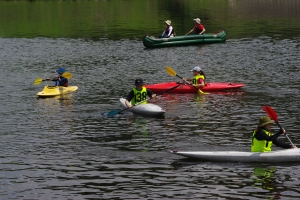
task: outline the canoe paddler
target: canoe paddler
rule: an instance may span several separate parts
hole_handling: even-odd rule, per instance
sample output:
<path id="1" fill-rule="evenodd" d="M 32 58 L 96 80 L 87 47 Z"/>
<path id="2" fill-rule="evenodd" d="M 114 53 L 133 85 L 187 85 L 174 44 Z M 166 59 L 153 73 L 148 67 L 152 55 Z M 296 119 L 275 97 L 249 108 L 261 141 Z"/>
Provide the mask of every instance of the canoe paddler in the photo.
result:
<path id="1" fill-rule="evenodd" d="M 183 81 L 192 81 L 192 83 L 195 87 L 199 89 L 200 88 L 204 86 L 205 86 L 205 75 L 204 73 L 199 66 L 194 67 L 191 71 L 193 72 L 194 77 L 192 78 L 182 78 Z"/>
<path id="2" fill-rule="evenodd" d="M 66 70 L 64 68 L 60 67 L 56 70 L 57 75 L 58 76 L 52 79 L 50 78 L 45 79 L 48 81 L 53 81 L 55 82 L 55 86 L 62 86 L 67 87 L 68 85 L 68 79 L 62 76 L 62 74 L 66 72 Z"/>
<path id="3" fill-rule="evenodd" d="M 270 152 L 272 147 L 272 143 L 279 147 L 286 149 L 291 148 L 297 148 L 297 147 L 290 144 L 288 144 L 281 142 L 277 139 L 281 134 L 286 134 L 286 132 L 284 128 L 280 129 L 277 133 L 273 135 L 271 132 L 271 127 L 274 122 L 267 116 L 262 116 L 264 117 L 260 117 L 258 126 L 257 127 L 254 131 L 252 135 L 252 141 L 251 152 Z"/>
<path id="4" fill-rule="evenodd" d="M 139 78 L 135 80 L 135 86 L 129 93 L 126 99 L 125 103 L 127 107 L 132 108 L 135 104 L 139 103 L 142 104 L 146 104 L 148 103 L 147 99 L 148 97 L 152 98 L 156 97 L 156 93 L 155 95 L 151 90 L 144 87 L 143 79 Z"/>
<path id="5" fill-rule="evenodd" d="M 187 35 L 193 32 L 193 30 L 195 35 L 201 34 L 200 35 L 204 33 L 206 31 L 202 23 L 201 24 L 201 20 L 198 18 L 192 20 L 196 21 L 195 22 L 195 24 L 193 28 L 186 34 L 184 35 Z"/>
<path id="6" fill-rule="evenodd" d="M 165 38 L 174 37 L 175 35 L 174 29 L 172 25 L 171 27 L 171 22 L 170 20 L 166 20 L 165 22 L 165 26 L 166 25 L 164 30 L 161 36 L 158 37 L 161 38 Z"/>

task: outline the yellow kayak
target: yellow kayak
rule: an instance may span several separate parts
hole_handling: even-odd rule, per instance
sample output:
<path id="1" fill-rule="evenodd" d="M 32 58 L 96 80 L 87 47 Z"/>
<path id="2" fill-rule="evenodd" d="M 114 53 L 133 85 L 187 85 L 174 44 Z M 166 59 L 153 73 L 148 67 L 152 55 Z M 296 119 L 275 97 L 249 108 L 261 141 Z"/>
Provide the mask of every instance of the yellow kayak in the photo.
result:
<path id="1" fill-rule="evenodd" d="M 46 85 L 42 91 L 37 93 L 37 96 L 40 97 L 52 97 L 59 96 L 67 94 L 74 92 L 78 90 L 78 87 L 76 86 L 70 86 L 66 87 L 60 86 L 50 86 Z"/>

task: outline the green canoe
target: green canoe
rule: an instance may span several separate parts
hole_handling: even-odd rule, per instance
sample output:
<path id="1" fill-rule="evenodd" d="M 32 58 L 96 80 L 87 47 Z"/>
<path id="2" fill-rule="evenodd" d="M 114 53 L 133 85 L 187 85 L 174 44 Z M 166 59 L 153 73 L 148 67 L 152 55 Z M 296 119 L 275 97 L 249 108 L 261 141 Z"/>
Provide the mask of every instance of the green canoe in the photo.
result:
<path id="1" fill-rule="evenodd" d="M 149 48 L 164 47 L 174 46 L 185 45 L 191 45 L 200 44 L 215 43 L 222 42 L 226 41 L 227 35 L 224 29 L 219 32 L 217 33 L 208 33 L 200 35 L 199 35 L 177 36 L 168 38 L 156 38 L 152 36 L 145 35 L 143 39 L 143 43 L 145 47 Z"/>

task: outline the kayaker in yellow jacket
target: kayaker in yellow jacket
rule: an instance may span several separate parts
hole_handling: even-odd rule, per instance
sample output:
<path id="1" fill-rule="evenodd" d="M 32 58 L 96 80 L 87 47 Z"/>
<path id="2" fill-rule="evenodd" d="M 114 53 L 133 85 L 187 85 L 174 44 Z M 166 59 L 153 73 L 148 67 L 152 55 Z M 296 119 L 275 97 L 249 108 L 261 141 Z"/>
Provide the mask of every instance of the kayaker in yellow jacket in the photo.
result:
<path id="1" fill-rule="evenodd" d="M 187 81 L 192 81 L 192 83 L 195 87 L 199 89 L 200 88 L 204 86 L 205 86 L 205 75 L 203 71 L 202 71 L 200 67 L 197 66 L 195 67 L 190 71 L 194 71 L 193 72 L 194 77 L 192 78 L 182 78 L 182 80 Z"/>
<path id="2" fill-rule="evenodd" d="M 132 108 L 135 104 L 139 103 L 142 104 L 146 104 L 148 103 L 147 99 L 148 97 L 152 98 L 156 97 L 156 94 L 155 94 L 149 89 L 143 86 L 143 80 L 139 78 L 135 80 L 135 85 L 136 87 L 131 90 L 128 95 L 126 99 L 125 103 L 127 107 Z M 141 102 L 143 103 L 140 103 Z"/>
<path id="3" fill-rule="evenodd" d="M 260 117 L 258 126 L 256 130 L 252 133 L 252 141 L 251 152 L 270 152 L 272 147 L 272 143 L 279 147 L 286 149 L 291 148 L 295 148 L 297 147 L 290 144 L 286 144 L 276 139 L 282 134 L 286 134 L 286 132 L 284 128 L 280 129 L 277 133 L 273 135 L 271 132 L 271 127 L 274 122 L 267 116 L 262 116 L 264 117 Z"/>

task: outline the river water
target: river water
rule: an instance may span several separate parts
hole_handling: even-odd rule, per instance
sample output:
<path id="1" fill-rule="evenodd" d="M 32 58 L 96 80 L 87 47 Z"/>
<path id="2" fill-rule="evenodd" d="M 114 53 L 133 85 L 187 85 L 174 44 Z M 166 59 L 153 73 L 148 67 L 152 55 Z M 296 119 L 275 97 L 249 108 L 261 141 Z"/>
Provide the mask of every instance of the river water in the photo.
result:
<path id="1" fill-rule="evenodd" d="M 28 37 L 26 30 L 21 37 L 5 36 L 0 38 L 0 102 L 0 199 L 250 199 L 299 199 L 300 170 L 299 163 L 251 163 L 203 162 L 187 159 L 170 153 L 169 150 L 208 151 L 212 150 L 225 151 L 233 150 L 250 151 L 251 133 L 255 128 L 259 117 L 266 115 L 261 106 L 270 105 L 278 115 L 280 124 L 286 129 L 293 143 L 300 146 L 299 126 L 300 71 L 299 49 L 300 33 L 285 38 L 275 30 L 270 29 L 258 35 L 256 31 L 232 37 L 234 28 L 227 31 L 230 36 L 225 43 L 193 46 L 147 49 L 142 44 L 141 37 L 131 38 L 128 30 L 123 38 L 119 39 L 75 37 Z M 208 82 L 241 82 L 247 85 L 237 92 L 213 93 L 207 95 L 185 94 L 165 94 L 151 101 L 167 111 L 164 117 L 154 118 L 140 116 L 127 112 L 114 117 L 104 117 L 103 113 L 120 108 L 119 97 L 125 97 L 133 86 L 135 78 L 142 77 L 146 83 L 156 83 L 166 81 L 177 81 L 178 78 L 169 76 L 165 66 L 171 66 L 179 76 L 192 77 L 191 69 L 198 64 L 205 72 Z M 44 82 L 38 85 L 33 85 L 35 78 L 55 77 L 55 70 L 59 67 L 64 67 L 74 75 L 68 82 L 79 87 L 78 91 L 63 98 L 38 99 L 35 95 L 48 83 Z M 299 21 L 299 14 L 286 11 L 279 15 Z M 292 1 L 291 5 L 285 7 L 294 7 L 299 3 Z M 292 25 L 288 30 L 297 30 Z M 289 142 L 285 137 L 279 137 L 284 141 Z M 253 27 L 259 28 L 261 24 Z M 274 125 L 274 130 L 279 129 Z"/>

